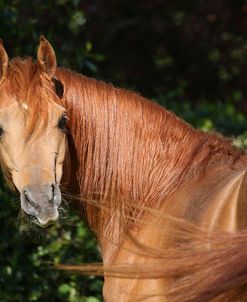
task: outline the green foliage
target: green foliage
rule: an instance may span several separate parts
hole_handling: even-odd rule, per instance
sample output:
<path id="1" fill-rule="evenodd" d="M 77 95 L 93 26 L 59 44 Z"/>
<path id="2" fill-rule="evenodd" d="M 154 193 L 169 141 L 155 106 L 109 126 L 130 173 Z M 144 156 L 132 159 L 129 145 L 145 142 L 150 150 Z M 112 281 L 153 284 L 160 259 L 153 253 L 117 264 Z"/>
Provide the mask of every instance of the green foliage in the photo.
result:
<path id="1" fill-rule="evenodd" d="M 157 97 L 157 101 L 163 105 L 168 109 L 174 112 L 179 116 L 194 126 L 194 127 L 202 129 L 204 131 L 217 131 L 233 139 L 235 145 L 241 148 L 247 148 L 247 136 L 246 125 L 247 119 L 244 111 L 240 111 L 236 105 L 235 101 L 237 97 L 233 98 L 229 98 L 223 102 L 217 99 L 214 103 L 207 100 L 202 100 L 196 104 L 185 100 L 182 102 L 177 102 L 176 100 L 183 89 L 183 82 L 179 87 L 167 93 Z"/>
<path id="2" fill-rule="evenodd" d="M 216 129 L 226 135 L 235 137 L 235 144 L 242 148 L 247 147 L 246 114 L 247 87 L 246 82 L 247 47 L 245 14 L 246 6 L 245 1 L 185 0 L 178 2 L 170 1 L 148 0 L 138 1 L 122 0 L 118 1 L 108 0 L 106 5 L 100 1 L 60 0 L 48 1 L 0 0 L 0 36 L 3 40 L 10 56 L 23 55 L 35 56 L 39 35 L 44 34 L 54 46 L 59 64 L 91 76 L 101 77 L 118 85 L 136 89 L 144 95 L 155 99 L 195 126 L 207 131 Z M 101 293 L 102 280 L 94 277 L 84 277 L 55 270 L 52 263 L 72 263 L 76 264 L 99 261 L 99 257 L 96 242 L 80 218 L 72 211 L 62 225 L 46 234 L 18 226 L 17 218 L 20 205 L 18 198 L 14 198 L 2 183 L 0 187 L 0 302 L 44 301 L 55 302 L 97 302 L 102 300 Z"/>
<path id="3" fill-rule="evenodd" d="M 86 277 L 71 274 L 56 270 L 52 265 L 58 263 L 82 263 L 100 261 L 99 253 L 96 247 L 96 242 L 92 235 L 87 229 L 81 218 L 74 214 L 67 218 L 60 227 L 52 229 L 49 232 L 22 227 L 18 227 L 17 222 L 17 217 L 20 205 L 20 202 L 7 191 L 5 186 L 0 187 L 0 213 L 1 227 L 0 234 L 1 238 L 0 245 L 0 302 L 60 301 L 77 302 L 96 302 L 101 301 L 101 293 L 102 281 L 98 278 L 92 276 Z"/>

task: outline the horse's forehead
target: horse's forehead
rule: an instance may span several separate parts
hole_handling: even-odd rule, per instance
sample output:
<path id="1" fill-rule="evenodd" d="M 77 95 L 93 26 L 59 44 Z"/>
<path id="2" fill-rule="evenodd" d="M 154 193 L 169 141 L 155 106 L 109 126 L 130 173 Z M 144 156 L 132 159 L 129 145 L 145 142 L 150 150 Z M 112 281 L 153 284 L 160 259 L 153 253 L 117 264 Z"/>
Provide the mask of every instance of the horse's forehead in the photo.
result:
<path id="1" fill-rule="evenodd" d="M 39 112 L 39 111 L 32 108 L 28 102 L 24 100 L 20 101 L 17 101 L 16 98 L 12 97 L 6 101 L 1 102 L 0 105 L 0 122 L 9 121 L 13 120 L 17 121 L 17 119 L 21 119 L 21 120 L 26 117 L 25 113 L 35 115 L 37 115 L 37 119 L 42 119 L 42 117 Z M 56 103 L 51 102 L 47 102 L 47 110 L 48 120 L 51 120 L 56 119 L 65 111 L 64 107 L 63 107 Z"/>
<path id="2" fill-rule="evenodd" d="M 27 111 L 32 110 L 32 107 L 39 108 L 39 106 L 33 106 L 32 101 L 35 102 L 39 101 L 39 96 L 33 96 L 33 100 L 29 95 L 29 100 L 25 100 L 27 99 L 25 97 L 21 97 L 21 95 L 25 96 L 25 93 L 19 94 L 21 93 L 16 93 L 16 94 L 12 92 L 10 94 L 5 88 L 3 84 L 3 87 L 0 87 L 0 111 L 5 110 L 9 107 L 13 105 L 13 107 L 17 107 L 17 105 L 22 109 L 26 110 Z M 42 102 L 42 105 L 46 105 L 48 109 L 50 109 L 54 108 L 54 111 L 65 111 L 64 107 L 56 102 L 51 100 L 46 99 L 47 103 Z M 23 89 L 25 89 L 24 86 Z"/>
<path id="3" fill-rule="evenodd" d="M 3 115 L 12 114 L 15 110 L 16 112 L 20 111 L 20 109 L 28 110 L 29 105 L 28 107 L 26 100 L 21 100 L 13 93 L 9 93 L 4 89 L 0 89 L 0 116 Z"/>
<path id="4" fill-rule="evenodd" d="M 0 88 L 0 110 L 3 110 L 15 104 L 19 104 L 21 105 L 26 102 L 25 100 L 21 100 L 20 97 L 21 93 L 19 93 L 12 91 L 9 92 L 5 87 L 3 84 L 3 87 Z M 24 94 L 25 87 L 23 87 L 22 95 L 23 94 Z"/>
<path id="5" fill-rule="evenodd" d="M 15 95 L 13 94 L 11 95 L 7 93 L 5 89 L 0 89 L 0 110 L 10 106 L 16 103 L 17 103 L 17 99 Z"/>

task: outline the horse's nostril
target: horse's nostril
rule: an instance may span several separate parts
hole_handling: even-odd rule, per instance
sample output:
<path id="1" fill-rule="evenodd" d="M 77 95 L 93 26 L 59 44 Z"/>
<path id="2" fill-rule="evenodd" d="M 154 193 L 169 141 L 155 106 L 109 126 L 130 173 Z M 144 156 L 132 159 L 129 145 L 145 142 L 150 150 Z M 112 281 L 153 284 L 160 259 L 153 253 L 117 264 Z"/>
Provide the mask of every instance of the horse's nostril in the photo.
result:
<path id="1" fill-rule="evenodd" d="M 51 186 L 51 198 L 50 196 L 49 201 L 52 205 L 54 203 L 55 191 L 55 186 L 53 183 Z"/>
<path id="2" fill-rule="evenodd" d="M 52 196 L 54 199 L 55 191 L 55 184 L 53 184 L 51 185 L 52 189 Z"/>

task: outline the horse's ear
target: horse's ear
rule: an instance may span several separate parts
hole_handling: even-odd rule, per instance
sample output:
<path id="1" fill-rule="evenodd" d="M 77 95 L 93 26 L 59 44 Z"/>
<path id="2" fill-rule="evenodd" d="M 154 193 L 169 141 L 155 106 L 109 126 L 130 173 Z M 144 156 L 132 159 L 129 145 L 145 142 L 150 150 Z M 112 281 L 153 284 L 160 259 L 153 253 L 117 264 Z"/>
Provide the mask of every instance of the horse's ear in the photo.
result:
<path id="1" fill-rule="evenodd" d="M 41 35 L 40 38 L 40 42 L 37 53 L 37 58 L 38 64 L 41 70 L 45 73 L 51 78 L 53 77 L 56 71 L 57 64 L 56 61 L 56 56 L 54 50 L 48 41 Z"/>
<path id="2" fill-rule="evenodd" d="M 0 83 L 1 81 L 6 75 L 8 67 L 8 63 L 9 61 L 8 56 L 3 44 L 2 40 L 0 38 Z"/>

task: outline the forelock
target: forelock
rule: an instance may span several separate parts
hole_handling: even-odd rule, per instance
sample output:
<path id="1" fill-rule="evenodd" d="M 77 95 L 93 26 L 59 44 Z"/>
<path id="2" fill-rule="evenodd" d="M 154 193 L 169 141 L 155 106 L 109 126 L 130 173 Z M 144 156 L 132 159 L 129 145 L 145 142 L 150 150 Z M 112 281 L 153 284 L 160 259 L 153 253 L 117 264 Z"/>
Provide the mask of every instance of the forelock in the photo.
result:
<path id="1" fill-rule="evenodd" d="M 41 73 L 36 62 L 29 58 L 24 59 L 16 58 L 11 61 L 6 80 L 5 87 L 7 94 L 14 97 L 20 105 L 20 109 L 24 112 L 26 126 L 25 129 L 26 139 L 29 140 L 35 134 L 39 133 L 46 128 L 48 121 L 48 103 L 53 101 L 58 103 L 58 99 L 53 88 L 53 82 L 47 77 Z"/>

